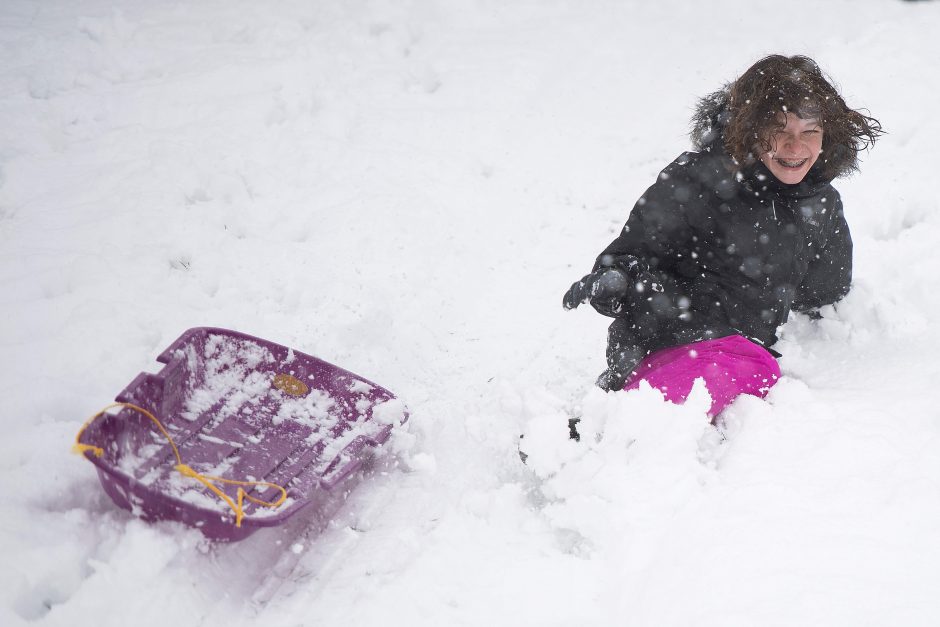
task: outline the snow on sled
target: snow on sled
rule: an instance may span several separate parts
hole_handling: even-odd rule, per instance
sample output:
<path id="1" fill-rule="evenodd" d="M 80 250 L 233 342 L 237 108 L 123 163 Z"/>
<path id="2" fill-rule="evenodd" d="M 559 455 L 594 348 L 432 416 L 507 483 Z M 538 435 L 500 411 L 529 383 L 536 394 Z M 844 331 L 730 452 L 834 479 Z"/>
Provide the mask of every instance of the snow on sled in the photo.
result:
<path id="1" fill-rule="evenodd" d="M 187 330 L 156 359 L 166 365 L 156 374 L 140 373 L 108 407 L 85 424 L 76 439 L 77 450 L 96 466 L 103 488 L 116 504 L 147 520 L 176 520 L 198 528 L 211 540 L 240 541 L 261 527 L 279 526 L 303 510 L 306 517 L 328 520 L 361 477 L 360 468 L 368 464 L 394 428 L 408 418 L 404 406 L 390 391 L 334 365 L 274 343 L 230 330 L 202 327 Z M 106 413 L 110 407 L 120 408 L 116 414 Z"/>

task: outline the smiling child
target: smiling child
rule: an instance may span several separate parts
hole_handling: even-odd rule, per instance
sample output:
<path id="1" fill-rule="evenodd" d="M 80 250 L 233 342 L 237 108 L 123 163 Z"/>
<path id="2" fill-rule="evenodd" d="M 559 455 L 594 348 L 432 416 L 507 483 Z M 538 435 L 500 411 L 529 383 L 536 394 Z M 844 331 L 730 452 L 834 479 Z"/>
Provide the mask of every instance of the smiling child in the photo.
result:
<path id="1" fill-rule="evenodd" d="M 607 367 L 597 384 L 609 391 L 636 388 L 644 379 L 676 403 L 686 398 L 696 377 L 704 379 L 713 400 L 709 415 L 714 417 L 740 394 L 765 395 L 781 374 L 771 347 L 791 310 L 810 312 L 840 299 L 851 289 L 852 243 L 841 199 L 830 181 L 858 169 L 858 152 L 872 145 L 882 132 L 878 121 L 849 107 L 810 57 L 772 55 L 759 60 L 738 79 L 700 101 L 693 119 L 692 141 L 696 150 L 684 153 L 664 169 L 634 207 L 620 235 L 597 258 L 592 272 L 571 286 L 562 301 L 567 310 L 588 302 L 601 314 L 614 318 L 608 333 Z"/>

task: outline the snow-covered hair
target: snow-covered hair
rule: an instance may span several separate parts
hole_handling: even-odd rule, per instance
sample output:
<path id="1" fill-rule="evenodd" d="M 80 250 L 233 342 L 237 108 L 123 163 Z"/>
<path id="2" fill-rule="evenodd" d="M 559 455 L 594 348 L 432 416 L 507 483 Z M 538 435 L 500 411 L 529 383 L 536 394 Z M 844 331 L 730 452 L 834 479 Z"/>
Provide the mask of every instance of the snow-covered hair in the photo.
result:
<path id="1" fill-rule="evenodd" d="M 823 177 L 830 180 L 858 169 L 858 153 L 870 147 L 883 132 L 878 120 L 848 107 L 836 89 L 826 78 L 814 60 L 804 56 L 770 55 L 759 60 L 736 80 L 700 100 L 692 120 L 691 139 L 698 150 L 709 150 L 720 143 L 741 170 L 754 163 L 759 153 L 771 150 L 771 139 L 774 133 L 784 128 L 781 113 L 791 112 L 802 118 L 815 118 L 823 128 L 823 151 L 816 165 Z"/>

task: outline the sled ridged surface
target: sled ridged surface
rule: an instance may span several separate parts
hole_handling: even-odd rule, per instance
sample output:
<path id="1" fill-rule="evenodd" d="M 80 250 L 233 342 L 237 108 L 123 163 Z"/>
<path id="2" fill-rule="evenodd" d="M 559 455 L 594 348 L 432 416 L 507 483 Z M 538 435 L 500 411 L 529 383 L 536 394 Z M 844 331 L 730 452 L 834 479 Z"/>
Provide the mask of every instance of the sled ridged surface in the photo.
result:
<path id="1" fill-rule="evenodd" d="M 234 511 L 201 484 L 174 471 L 176 460 L 170 443 L 147 418 L 126 407 L 115 414 L 102 414 L 84 430 L 80 442 L 102 448 L 103 456 L 85 455 L 96 466 L 103 486 L 115 503 L 148 520 L 177 520 L 201 529 L 209 539 L 240 540 L 259 528 L 279 525 L 298 512 L 324 520 L 333 514 L 347 492 L 358 482 L 359 470 L 388 438 L 394 425 L 407 419 L 404 409 L 391 392 L 359 376 L 317 358 L 268 341 L 226 329 L 203 327 L 189 329 L 156 359 L 165 366 L 155 374 L 141 373 L 115 398 L 119 402 L 136 404 L 157 416 L 178 447 L 181 461 L 202 474 L 238 481 L 262 481 L 285 487 L 288 499 L 273 510 L 248 502 L 240 526 L 235 525 Z M 256 486 L 249 493 L 259 500 L 275 502 L 281 494 L 276 488 Z M 218 484 L 234 500 L 236 487 Z"/>

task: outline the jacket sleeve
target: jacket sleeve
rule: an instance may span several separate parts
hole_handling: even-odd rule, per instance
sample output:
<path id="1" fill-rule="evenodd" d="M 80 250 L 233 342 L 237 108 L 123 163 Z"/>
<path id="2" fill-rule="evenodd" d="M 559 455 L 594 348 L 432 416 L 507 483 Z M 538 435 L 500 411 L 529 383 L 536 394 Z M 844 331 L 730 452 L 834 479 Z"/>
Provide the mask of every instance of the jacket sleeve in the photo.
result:
<path id="1" fill-rule="evenodd" d="M 841 199 L 837 193 L 830 233 L 825 244 L 818 250 L 808 269 L 807 273 L 798 287 L 792 306 L 795 311 L 805 311 L 837 302 L 849 292 L 852 278 L 852 261 L 853 245 L 848 225 L 845 219 Z"/>
<path id="2" fill-rule="evenodd" d="M 693 232 L 686 214 L 686 202 L 698 196 L 698 184 L 688 174 L 681 156 L 661 172 L 656 182 L 646 191 L 633 208 L 621 233 L 597 258 L 594 269 L 611 266 L 620 267 L 636 278 L 633 293 L 628 295 L 622 308 L 614 311 L 597 309 L 600 313 L 613 317 L 639 317 L 648 320 L 652 316 L 664 323 L 669 320 L 682 319 L 689 309 L 690 301 L 677 281 L 676 264 L 691 252 Z"/>

